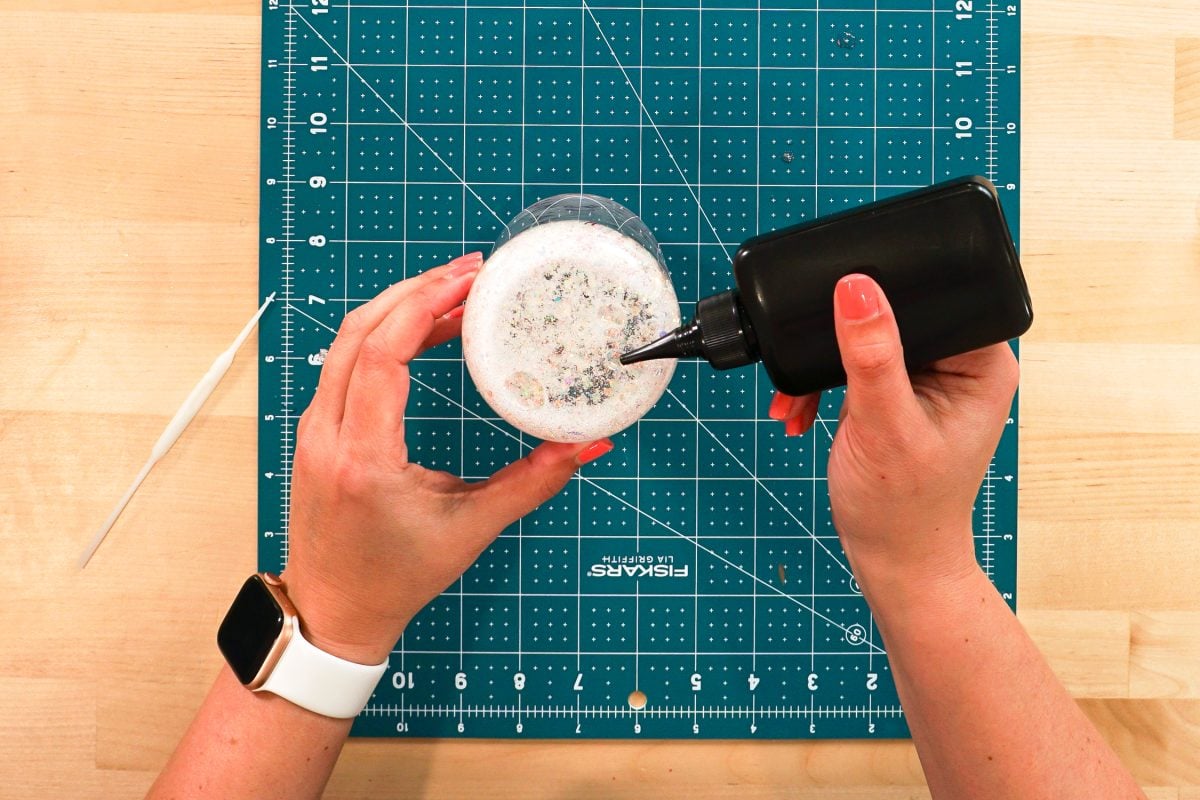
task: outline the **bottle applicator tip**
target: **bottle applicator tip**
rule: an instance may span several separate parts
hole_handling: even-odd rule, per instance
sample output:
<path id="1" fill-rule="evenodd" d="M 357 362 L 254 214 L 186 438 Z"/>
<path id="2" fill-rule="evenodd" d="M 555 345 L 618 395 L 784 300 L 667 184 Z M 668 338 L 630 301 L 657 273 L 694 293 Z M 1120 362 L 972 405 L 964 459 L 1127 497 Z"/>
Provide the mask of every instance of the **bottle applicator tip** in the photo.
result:
<path id="1" fill-rule="evenodd" d="M 659 359 L 700 357 L 707 359 L 718 370 L 753 362 L 746 352 L 744 325 L 739 316 L 736 298 L 732 291 L 701 299 L 697 306 L 696 314 L 692 321 L 664 335 L 656 341 L 622 354 L 619 358 L 620 363 L 627 366 L 641 362 Z"/>
<path id="2" fill-rule="evenodd" d="M 627 366 L 646 361 L 664 358 L 676 357 L 680 355 L 676 340 L 676 332 L 674 331 L 653 342 L 620 355 L 619 360 L 622 365 Z"/>

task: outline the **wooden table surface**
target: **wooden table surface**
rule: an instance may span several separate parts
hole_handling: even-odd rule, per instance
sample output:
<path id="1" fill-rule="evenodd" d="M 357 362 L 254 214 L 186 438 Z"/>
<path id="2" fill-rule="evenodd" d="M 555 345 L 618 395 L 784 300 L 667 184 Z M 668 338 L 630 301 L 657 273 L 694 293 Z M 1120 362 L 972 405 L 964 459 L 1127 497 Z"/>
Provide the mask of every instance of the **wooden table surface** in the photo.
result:
<path id="1" fill-rule="evenodd" d="M 252 312 L 256 289 L 259 4 L 253 0 L 3 0 L 0 21 L 0 365 L 0 798 L 139 795 L 161 767 L 220 665 L 213 632 L 239 584 L 255 565 L 255 347 L 248 345 L 201 416 L 146 482 L 92 565 L 81 575 L 73 562 L 191 386 Z M 1023 256 L 1038 317 L 1023 345 L 1019 615 L 1082 705 L 1155 799 L 1200 800 L 1200 111 L 1200 5 L 1190 0 L 1030 0 L 1024 5 Z M 907 798 L 927 796 L 914 750 L 908 742 L 353 742 L 347 747 L 327 797 L 626 798 L 656 796 Z"/>

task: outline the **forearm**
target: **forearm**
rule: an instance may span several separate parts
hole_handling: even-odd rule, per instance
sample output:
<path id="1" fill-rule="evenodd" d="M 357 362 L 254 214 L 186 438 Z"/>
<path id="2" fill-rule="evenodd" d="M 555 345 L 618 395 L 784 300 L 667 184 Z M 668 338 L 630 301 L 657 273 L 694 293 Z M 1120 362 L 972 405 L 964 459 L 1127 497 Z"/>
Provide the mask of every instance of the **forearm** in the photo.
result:
<path id="1" fill-rule="evenodd" d="M 272 694 L 250 692 L 238 682 L 228 667 L 224 666 L 187 732 L 147 796 L 156 800 L 170 798 L 289 798 L 318 798 L 323 790 L 350 729 L 351 721 L 321 717 Z"/>
<path id="2" fill-rule="evenodd" d="M 222 669 L 199 711 L 148 797 L 157 799 L 208 797 L 235 799 L 242 798 L 319 798 L 349 733 L 352 720 L 321 716 L 268 692 L 252 692 L 242 686 L 227 665 Z M 313 581 L 290 566 L 285 575 L 288 596 L 301 615 L 303 636 L 315 647 L 341 658 L 361 664 L 376 664 L 385 660 L 403 627 L 339 601 L 335 593 L 317 591 Z"/>
<path id="3" fill-rule="evenodd" d="M 918 752 L 934 798 L 1021 798 L 1084 798 L 1091 799 L 1144 797 L 1131 776 L 1051 671 L 1023 628 L 981 571 L 975 568 L 956 580 L 931 587 L 880 574 L 859 577 L 877 619 Z"/>

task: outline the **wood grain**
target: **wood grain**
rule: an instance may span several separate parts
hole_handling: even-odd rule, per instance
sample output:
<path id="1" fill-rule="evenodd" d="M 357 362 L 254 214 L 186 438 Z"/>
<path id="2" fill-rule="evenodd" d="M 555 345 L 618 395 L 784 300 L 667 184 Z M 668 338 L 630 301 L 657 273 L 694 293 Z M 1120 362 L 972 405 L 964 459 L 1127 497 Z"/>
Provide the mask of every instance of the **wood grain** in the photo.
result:
<path id="1" fill-rule="evenodd" d="M 1200 39 L 1190 38 L 1177 40 L 1175 51 L 1174 114 L 1174 131 L 1177 138 L 1183 139 L 1200 140 L 1200 89 L 1196 88 L 1200 85 Z"/>
<path id="2" fill-rule="evenodd" d="M 1200 612 L 1139 612 L 1132 615 L 1130 647 L 1129 691 L 1130 697 L 1147 697 L 1200 698 Z"/>
<path id="3" fill-rule="evenodd" d="M 1018 616 L 1058 677 L 1076 698 L 1111 698 L 1128 696 L 1130 683 L 1130 615 L 1121 612 L 1022 610 Z"/>
<path id="4" fill-rule="evenodd" d="M 133 796 L 148 787 L 219 666 L 212 633 L 234 590 L 255 563 L 255 362 L 249 345 L 196 423 L 155 471 L 87 572 L 77 573 L 73 561 L 146 454 L 171 412 L 256 305 L 258 5 L 254 0 L 7 0 L 0 9 L 0 45 L 11 68 L 1 71 L 0 224 L 0 590 L 0 798 Z M 1158 0 L 1031 0 L 1023 6 L 1023 252 L 1038 319 L 1023 344 L 1020 614 L 1053 666 L 1156 800 L 1200 800 L 1200 403 L 1200 4 Z M 411 796 L 500 798 L 773 797 L 903 800 L 928 797 L 914 751 L 908 742 L 611 742 L 350 742 L 328 790 L 330 798 Z"/>

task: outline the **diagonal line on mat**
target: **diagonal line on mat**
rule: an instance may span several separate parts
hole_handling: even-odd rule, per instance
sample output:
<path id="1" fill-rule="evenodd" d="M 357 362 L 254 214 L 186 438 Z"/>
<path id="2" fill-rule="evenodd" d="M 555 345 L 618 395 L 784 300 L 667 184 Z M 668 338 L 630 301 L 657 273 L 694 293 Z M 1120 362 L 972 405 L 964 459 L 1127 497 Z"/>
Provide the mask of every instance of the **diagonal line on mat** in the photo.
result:
<path id="1" fill-rule="evenodd" d="M 849 629 L 796 598 L 700 543 L 698 539 L 681 532 L 609 490 L 592 479 L 579 476 L 579 480 L 585 482 L 654 523 L 689 542 L 718 560 L 740 572 L 765 587 L 848 634 L 853 634 Z M 410 374 L 411 381 L 456 406 L 474 418 L 487 424 L 527 448 L 533 447 L 502 427 Z M 842 562 L 766 487 L 730 452 L 731 456 L 772 498 L 790 516 L 833 558 L 834 562 L 852 575 Z M 336 334 L 333 328 L 307 314 L 289 303 L 288 307 Z M 882 654 L 886 654 L 885 650 L 864 639 L 870 648 Z M 723 443 L 700 421 L 701 426 L 724 448 Z M 682 405 L 681 401 L 672 393 L 673 398 Z"/>
<path id="2" fill-rule="evenodd" d="M 579 476 L 581 480 L 668 531 L 688 541 L 711 556 L 847 634 L 852 633 L 848 628 L 702 544 L 694 537 L 681 532 L 607 489 L 592 479 Z M 503 219 L 442 157 L 421 135 L 348 61 L 306 18 L 290 7 L 289 12 L 303 21 L 312 32 L 377 99 L 447 170 L 490 214 L 507 227 Z M 657 125 L 586 0 L 583 5 L 643 113 L 658 137 L 684 185 L 728 259 L 733 260 L 724 242 Z M 670 394 L 758 485 L 848 574 L 853 574 L 814 533 L 796 517 L 724 444 L 703 422 L 686 408 L 676 395 Z M 508 431 L 411 375 L 410 380 L 448 401 L 526 447 L 531 447 Z M 289 303 L 288 307 L 336 335 L 336 330 Z M 868 641 L 863 641 L 869 648 L 882 654 L 887 652 Z"/>
<path id="3" fill-rule="evenodd" d="M 289 6 L 289 12 L 300 19 L 313 33 L 341 62 L 379 101 L 450 173 L 481 205 L 507 229 L 507 223 L 472 187 L 421 135 L 396 109 L 383 98 L 380 94 L 316 28 L 302 15 Z M 349 129 L 347 128 L 347 141 L 349 138 Z"/>
<path id="4" fill-rule="evenodd" d="M 849 630 L 793 597 L 701 544 L 697 539 L 679 531 L 640 508 L 613 493 L 593 480 L 580 476 L 580 479 L 672 533 L 685 539 L 724 563 L 745 574 L 758 583 L 791 600 L 804 609 L 813 613 L 847 633 Z M 672 391 L 667 392 L 729 455 L 805 533 L 825 551 L 836 564 L 853 577 L 853 573 L 785 504 L 724 445 L 712 430 L 694 415 Z M 531 447 L 508 431 L 415 377 L 410 375 L 410 380 L 462 409 L 476 418 L 517 441 L 524 447 Z M 333 328 L 309 315 L 289 303 L 288 307 L 336 334 Z M 872 645 L 875 650 L 886 652 Z"/>
<path id="5" fill-rule="evenodd" d="M 764 490 L 767 494 L 816 544 L 820 546 L 839 567 L 853 578 L 853 573 L 819 537 L 806 525 L 763 483 L 759 477 L 744 464 L 697 415 L 693 413 L 673 391 L 668 388 L 667 393 L 729 456 L 743 471 L 754 480 L 755 484 Z"/>
<path id="6" fill-rule="evenodd" d="M 696 204 L 698 209 L 730 263 L 732 258 L 721 236 L 701 203 L 696 190 L 692 187 L 670 148 L 665 137 L 660 130 L 628 73 L 625 67 L 621 62 L 588 3 L 584 0 L 582 6 L 595 26 L 601 38 L 621 73 L 634 98 L 662 144 L 666 153 L 680 176 L 682 182 Z"/>
<path id="7" fill-rule="evenodd" d="M 290 303 L 285 303 L 287 308 L 303 316 L 324 328 L 332 333 L 337 334 L 337 330 L 336 330 L 326 323 L 321 321 L 301 310 L 301 309 Z"/>
<path id="8" fill-rule="evenodd" d="M 754 581 L 818 617 L 849 635 L 856 635 L 848 627 L 844 626 L 812 607 L 761 578 L 739 565 L 700 543 L 697 538 L 681 532 L 609 490 L 592 479 L 579 475 L 578 479 L 590 485 L 654 523 L 685 540 L 732 568 L 742 573 Z M 533 448 L 517 436 L 500 426 L 414 376 L 410 375 L 410 380 L 416 384 L 449 402 L 474 418 L 487 424 L 527 448 Z M 864 639 L 862 643 L 878 653 L 887 655 L 885 650 Z"/>
<path id="9" fill-rule="evenodd" d="M 783 597 L 835 627 L 852 636 L 856 635 L 849 629 L 817 610 L 755 575 L 739 565 L 700 543 L 697 538 L 678 531 L 615 494 L 591 479 L 581 477 L 580 480 L 584 481 L 674 534 L 686 540 L 698 548 Z M 869 644 L 872 649 L 882 654 L 887 652 L 863 639 L 863 644 Z"/>

